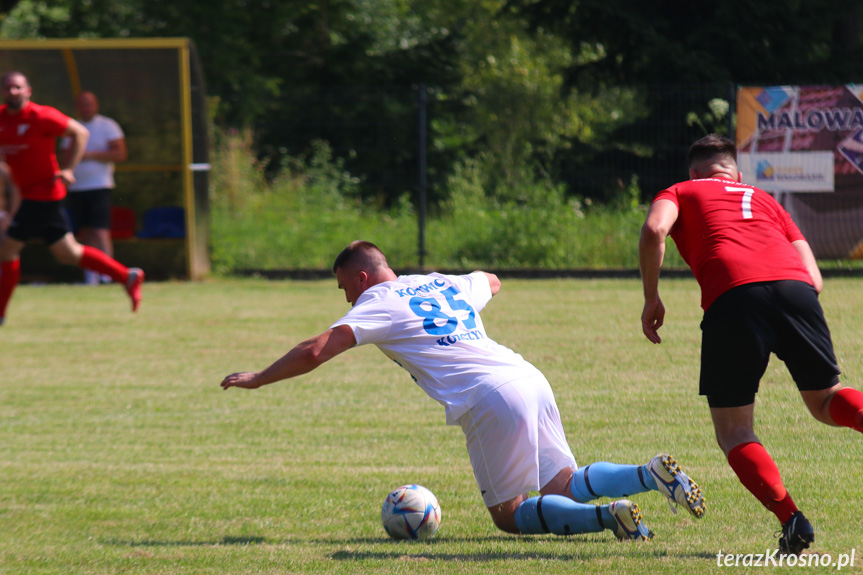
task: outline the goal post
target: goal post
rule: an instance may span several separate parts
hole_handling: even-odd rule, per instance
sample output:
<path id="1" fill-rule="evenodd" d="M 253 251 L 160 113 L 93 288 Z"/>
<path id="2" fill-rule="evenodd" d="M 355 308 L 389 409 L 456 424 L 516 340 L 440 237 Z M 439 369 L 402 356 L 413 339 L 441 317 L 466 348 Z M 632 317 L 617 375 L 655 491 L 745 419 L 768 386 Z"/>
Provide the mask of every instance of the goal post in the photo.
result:
<path id="1" fill-rule="evenodd" d="M 123 129 L 129 158 L 115 167 L 116 188 L 112 195 L 112 205 L 133 215 L 130 234 L 113 234 L 116 258 L 126 265 L 144 268 L 149 279 L 183 278 L 199 279 L 209 274 L 209 151 L 204 77 L 194 44 L 189 38 L 130 38 L 126 39 L 68 39 L 0 40 L 0 73 L 14 69 L 26 74 L 33 90 L 33 102 L 52 106 L 74 118 L 74 99 L 82 91 L 92 91 L 99 99 L 100 113 L 117 121 Z M 42 245 L 36 243 L 27 245 L 22 256 L 22 274 L 33 279 L 64 280 L 77 278 L 77 270 L 56 264 Z"/>

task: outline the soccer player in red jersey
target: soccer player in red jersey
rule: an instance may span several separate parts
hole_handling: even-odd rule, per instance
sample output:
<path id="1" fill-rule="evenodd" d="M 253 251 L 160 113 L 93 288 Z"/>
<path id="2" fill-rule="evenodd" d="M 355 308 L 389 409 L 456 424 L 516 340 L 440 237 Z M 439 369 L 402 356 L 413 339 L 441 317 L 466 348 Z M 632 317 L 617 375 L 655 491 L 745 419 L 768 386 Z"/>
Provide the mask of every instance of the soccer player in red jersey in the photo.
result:
<path id="1" fill-rule="evenodd" d="M 21 72 L 13 71 L 5 73 L 0 80 L 4 104 L 0 108 L 0 151 L 8 164 L 14 181 L 20 190 L 21 203 L 0 245 L 0 326 L 4 322 L 7 305 L 20 278 L 20 252 L 31 237 L 41 237 L 59 263 L 74 265 L 106 275 L 124 286 L 132 302 L 132 310 L 136 311 L 141 299 L 141 285 L 144 279 L 144 272 L 137 268 L 128 268 L 97 249 L 79 244 L 70 231 L 66 217 L 61 208 L 61 200 L 66 196 L 66 186 L 75 181 L 73 171 L 83 156 L 89 132 L 79 123 L 51 107 L 39 105 L 30 101 L 32 90 L 26 77 Z M 56 141 L 57 137 L 69 137 L 71 142 L 66 165 L 59 165 L 56 153 Z"/>
<path id="2" fill-rule="evenodd" d="M 649 342 L 661 343 L 658 329 L 664 324 L 665 308 L 657 290 L 666 237 L 670 234 L 701 287 L 703 315 L 700 384 L 700 394 L 707 397 L 718 443 L 742 484 L 783 524 L 778 546 L 782 552 L 798 554 L 814 540 L 814 530 L 784 487 L 778 468 L 754 432 L 754 399 L 772 351 L 786 364 L 809 411 L 819 422 L 863 431 L 863 392 L 841 386 L 831 338 L 818 298 L 823 281 L 810 245 L 787 213 L 767 192 L 741 182 L 733 141 L 713 134 L 695 142 L 688 153 L 690 179 L 658 193 L 650 208 L 640 237 L 639 252 L 645 302 L 641 318 L 643 331 Z"/>

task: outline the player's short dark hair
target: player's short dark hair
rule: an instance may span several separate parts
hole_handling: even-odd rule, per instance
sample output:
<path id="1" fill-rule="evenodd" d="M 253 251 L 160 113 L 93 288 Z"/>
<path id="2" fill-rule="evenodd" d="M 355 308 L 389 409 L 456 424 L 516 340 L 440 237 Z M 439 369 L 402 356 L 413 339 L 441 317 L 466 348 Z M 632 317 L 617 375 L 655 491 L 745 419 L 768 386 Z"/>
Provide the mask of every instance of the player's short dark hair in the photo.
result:
<path id="1" fill-rule="evenodd" d="M 720 157 L 730 159 L 736 163 L 737 157 L 737 151 L 735 143 L 729 138 L 716 134 L 711 134 L 696 141 L 690 148 L 688 154 L 688 165 L 691 166 L 704 160 L 715 157 Z"/>
<path id="2" fill-rule="evenodd" d="M 360 269 L 365 268 L 387 267 L 386 259 L 382 251 L 372 242 L 361 240 L 352 241 L 336 258 L 332 270 L 334 275 L 339 268 L 347 269 L 354 268 Z"/>
<path id="3" fill-rule="evenodd" d="M 19 76 L 23 78 L 29 87 L 29 81 L 25 74 L 19 71 L 15 70 L 10 70 L 3 74 L 0 78 L 0 86 L 4 87 L 9 79 L 16 76 Z"/>

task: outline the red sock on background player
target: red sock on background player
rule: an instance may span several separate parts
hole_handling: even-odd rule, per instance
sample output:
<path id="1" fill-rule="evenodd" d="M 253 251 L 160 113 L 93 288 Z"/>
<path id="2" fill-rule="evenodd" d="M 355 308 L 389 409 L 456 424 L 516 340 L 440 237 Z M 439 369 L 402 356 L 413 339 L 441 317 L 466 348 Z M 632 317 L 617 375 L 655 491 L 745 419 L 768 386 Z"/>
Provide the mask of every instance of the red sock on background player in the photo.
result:
<path id="1" fill-rule="evenodd" d="M 118 262 L 103 252 L 90 246 L 83 245 L 83 251 L 79 266 L 82 268 L 96 272 L 100 274 L 109 276 L 113 280 L 118 283 L 125 284 L 129 277 L 129 268 Z"/>
<path id="2" fill-rule="evenodd" d="M 0 263 L 0 324 L 2 324 L 6 314 L 6 308 L 14 290 L 20 280 L 20 259 L 11 260 Z"/>

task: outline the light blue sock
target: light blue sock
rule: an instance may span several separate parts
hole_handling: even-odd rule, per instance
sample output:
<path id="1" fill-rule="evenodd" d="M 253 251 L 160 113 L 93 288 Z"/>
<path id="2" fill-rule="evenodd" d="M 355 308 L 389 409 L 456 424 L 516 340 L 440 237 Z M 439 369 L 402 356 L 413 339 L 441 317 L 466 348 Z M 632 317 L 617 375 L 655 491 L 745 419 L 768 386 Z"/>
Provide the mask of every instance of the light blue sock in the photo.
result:
<path id="1" fill-rule="evenodd" d="M 608 505 L 598 506 L 579 503 L 561 495 L 545 495 L 531 498 L 525 501 L 516 509 L 514 517 L 516 525 L 522 534 L 538 534 L 553 533 L 559 535 L 568 535 L 582 533 L 598 532 L 607 529 L 616 529 L 616 523 L 608 509 Z"/>
<path id="2" fill-rule="evenodd" d="M 573 495 L 578 501 L 587 502 L 600 497 L 619 498 L 656 489 L 655 481 L 644 465 L 628 465 L 603 462 L 596 462 L 576 470 L 573 475 L 570 487 Z"/>

